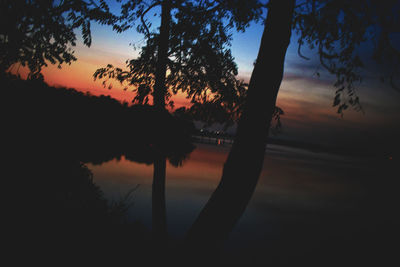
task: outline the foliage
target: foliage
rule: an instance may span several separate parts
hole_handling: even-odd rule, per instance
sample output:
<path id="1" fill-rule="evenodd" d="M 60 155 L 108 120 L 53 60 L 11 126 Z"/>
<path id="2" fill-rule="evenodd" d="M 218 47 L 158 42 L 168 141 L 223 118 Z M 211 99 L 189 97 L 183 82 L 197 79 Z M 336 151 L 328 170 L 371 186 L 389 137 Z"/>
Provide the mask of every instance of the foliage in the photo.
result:
<path id="1" fill-rule="evenodd" d="M 262 13 L 260 7 L 264 5 L 256 0 L 204 0 L 200 1 L 182 0 L 173 0 L 172 3 L 174 12 L 179 13 L 181 8 L 200 8 L 197 10 L 201 13 L 201 9 L 213 14 L 226 21 L 229 28 L 235 27 L 243 32 L 250 22 L 259 20 Z M 162 4 L 162 0 L 152 0 L 148 1 L 142 0 L 116 0 L 121 3 L 122 10 L 120 20 L 122 24 L 121 27 L 125 29 L 133 27 L 136 25 L 138 32 L 143 33 L 148 37 L 152 34 L 149 29 L 152 25 L 146 16 L 153 8 Z M 140 18 L 140 23 L 136 24 Z"/>
<path id="2" fill-rule="evenodd" d="M 183 92 L 197 108 L 202 103 L 216 108 L 212 110 L 223 109 L 232 113 L 230 117 L 236 117 L 243 101 L 244 91 L 247 85 L 243 82 L 236 79 L 238 73 L 236 64 L 229 48 L 231 39 L 229 29 L 235 27 L 239 30 L 244 30 L 252 20 L 258 20 L 261 15 L 260 3 L 256 1 L 172 1 L 172 6 L 168 47 L 167 74 L 165 84 L 167 91 L 165 97 L 172 107 L 171 95 Z M 140 22 L 137 26 L 137 30 L 146 36 L 146 44 L 141 50 L 138 58 L 127 61 L 127 70 L 109 65 L 94 72 L 94 79 L 104 79 L 103 83 L 106 87 L 106 80 L 113 79 L 125 85 L 125 89 L 132 87 L 137 94 L 133 102 L 141 104 L 149 103 L 149 96 L 154 93 L 155 78 L 160 34 L 151 29 L 151 23 L 145 18 L 151 9 L 161 3 L 161 1 L 152 1 L 148 3 L 144 1 L 130 1 L 123 4 L 121 20 L 123 27 L 132 27 L 140 18 Z"/>
<path id="3" fill-rule="evenodd" d="M 194 129 L 193 122 L 172 115 L 167 112 L 162 113 L 158 112 L 151 106 L 126 105 L 108 96 L 96 96 L 71 89 L 51 87 L 39 80 L 20 80 L 13 76 L 8 75 L 4 77 L 0 77 L 1 87 L 8 102 L 7 110 L 13 115 L 11 121 L 12 126 L 6 127 L 14 133 L 13 138 L 17 138 L 22 148 L 38 145 L 40 150 L 47 155 L 62 152 L 64 156 L 69 156 L 81 162 L 99 164 L 124 155 L 127 160 L 148 164 L 153 164 L 157 152 L 154 147 L 154 143 L 158 142 L 162 151 L 175 167 L 179 165 L 194 148 L 191 138 Z M 13 100 L 19 100 L 17 104 Z M 41 144 L 53 144 L 46 146 Z"/>
<path id="4" fill-rule="evenodd" d="M 361 47 L 369 44 L 373 47 L 372 59 L 381 64 L 385 64 L 384 70 L 392 87 L 397 87 L 394 81 L 400 70 L 400 50 L 393 44 L 392 34 L 400 31 L 399 1 L 393 0 L 385 1 L 373 0 L 365 1 L 357 0 L 353 1 L 337 0 L 307 0 L 298 2 L 294 17 L 294 30 L 299 34 L 298 45 L 299 55 L 305 58 L 301 53 L 301 47 L 306 44 L 312 49 L 317 49 L 321 65 L 336 77 L 335 87 L 337 88 L 333 106 L 337 106 L 340 114 L 350 106 L 358 110 L 362 110 L 356 91 L 355 84 L 362 81 L 360 69 L 366 65 L 365 52 Z M 385 79 L 383 75 L 381 80 Z"/>
<path id="5" fill-rule="evenodd" d="M 0 71 L 4 72 L 12 65 L 18 63 L 29 68 L 30 72 L 30 77 L 38 77 L 42 68 L 49 64 L 57 64 L 60 69 L 63 63 L 69 64 L 76 60 L 72 47 L 76 45 L 76 35 L 75 30 L 80 28 L 85 45 L 91 46 L 91 38 L 90 21 L 95 20 L 103 24 L 114 25 L 118 18 L 109 12 L 109 8 L 104 0 L 95 1 L 71 0 L 58 1 L 52 0 L 38 0 L 34 1 L 24 0 L 2 0 L 0 3 L 0 55 Z"/>

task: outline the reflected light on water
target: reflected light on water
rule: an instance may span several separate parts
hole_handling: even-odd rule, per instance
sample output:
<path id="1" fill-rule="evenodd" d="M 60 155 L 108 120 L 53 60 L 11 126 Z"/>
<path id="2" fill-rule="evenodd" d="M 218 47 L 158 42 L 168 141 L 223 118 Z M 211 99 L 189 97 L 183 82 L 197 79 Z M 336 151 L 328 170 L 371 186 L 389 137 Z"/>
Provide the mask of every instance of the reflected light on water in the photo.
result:
<path id="1" fill-rule="evenodd" d="M 183 234 L 192 222 L 213 191 L 216 187 L 222 174 L 222 167 L 227 155 L 229 147 L 218 147 L 211 145 L 199 145 L 183 163 L 182 167 L 174 167 L 167 161 L 166 191 L 167 215 L 170 231 L 177 235 Z M 98 165 L 88 164 L 94 175 L 94 182 L 99 185 L 107 198 L 115 200 L 119 199 L 131 189 L 139 185 L 139 187 L 134 194 L 134 204 L 130 211 L 132 218 L 141 220 L 145 225 L 150 227 L 151 223 L 151 191 L 153 172 L 153 166 L 134 162 L 127 160 L 123 155 L 120 160 L 114 159 L 108 162 Z"/>
<path id="2" fill-rule="evenodd" d="M 269 240 L 276 238 L 275 242 L 285 246 L 285 237 L 294 246 L 306 237 L 297 238 L 295 243 L 287 234 L 287 230 L 294 231 L 300 236 L 309 232 L 313 233 L 315 241 L 310 240 L 308 246 L 316 244 L 321 233 L 335 236 L 344 235 L 349 229 L 345 228 L 333 233 L 327 232 L 319 225 L 348 226 L 347 214 L 355 215 L 360 198 L 365 195 L 364 181 L 368 181 L 367 177 L 375 175 L 368 166 L 376 166 L 367 160 L 360 159 L 290 148 L 281 146 L 271 145 L 267 149 L 262 172 L 255 192 L 245 212 L 231 235 L 229 244 L 226 249 L 230 252 L 228 260 L 233 263 L 242 260 L 231 255 L 243 255 L 233 251 L 247 249 L 248 255 L 257 256 L 257 261 L 265 263 L 269 260 L 250 247 L 271 249 Z M 197 144 L 197 147 L 179 168 L 167 163 L 166 193 L 168 235 L 175 238 L 182 238 L 193 222 L 217 186 L 221 177 L 223 166 L 229 151 L 230 146 L 219 146 L 215 145 Z M 87 164 L 94 174 L 94 180 L 101 188 L 108 198 L 118 199 L 131 189 L 141 185 L 134 193 L 133 206 L 130 211 L 130 218 L 138 220 L 151 228 L 151 190 L 153 171 L 153 166 L 129 161 L 122 156 L 120 160 L 114 160 L 98 165 Z M 321 224 L 322 217 L 325 224 Z"/>

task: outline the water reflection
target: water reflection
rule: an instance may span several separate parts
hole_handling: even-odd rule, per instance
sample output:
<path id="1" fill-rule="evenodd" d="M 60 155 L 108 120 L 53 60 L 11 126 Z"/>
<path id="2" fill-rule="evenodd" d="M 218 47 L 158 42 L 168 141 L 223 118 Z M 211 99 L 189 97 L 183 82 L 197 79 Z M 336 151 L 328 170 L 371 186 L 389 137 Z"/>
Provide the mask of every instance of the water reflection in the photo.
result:
<path id="1" fill-rule="evenodd" d="M 6 167 L 11 169 L 9 181 L 13 182 L 12 187 L 4 186 L 4 191 L 11 191 L 10 203 L 12 214 L 4 217 L 11 222 L 13 241 L 23 251 L 17 256 L 29 254 L 44 259 L 88 259 L 92 265 L 103 262 L 103 256 L 111 259 L 115 267 L 119 258 L 135 263 L 153 258 L 151 236 L 151 189 L 154 157 L 162 152 L 168 158 L 166 184 L 166 199 L 168 231 L 172 240 L 183 236 L 218 184 L 229 147 L 201 144 L 193 151 L 189 131 L 181 131 L 176 120 L 168 114 L 155 114 L 150 107 L 127 107 L 105 97 L 98 98 L 30 83 L 24 90 L 23 81 L 15 81 L 8 86 L 19 90 L 5 90 L 11 95 L 4 99 L 21 99 L 20 105 L 14 105 L 8 113 L 16 115 L 4 129 L 11 130 L 12 138 L 2 140 L 15 146 L 7 156 Z M 326 266 L 326 260 L 336 259 L 336 264 L 350 255 L 355 267 L 359 259 L 370 260 L 365 255 L 375 255 L 376 259 L 387 259 L 385 252 L 395 255 L 388 244 L 398 226 L 397 210 L 399 181 L 397 177 L 398 169 L 396 158 L 384 162 L 377 159 L 348 158 L 324 153 L 315 153 L 279 146 L 270 146 L 267 152 L 261 177 L 252 200 L 231 236 L 224 255 L 224 263 L 289 263 L 293 267 L 298 263 L 321 262 L 320 266 Z M 128 218 L 122 216 L 125 207 L 117 201 L 137 185 L 141 185 L 133 194 L 133 206 L 129 210 Z M 161 146 L 154 146 L 154 137 L 159 137 Z M 171 129 L 166 135 L 164 129 Z"/>
<path id="2" fill-rule="evenodd" d="M 104 262 L 104 258 L 113 259 L 113 265 L 118 266 L 123 262 L 137 263 L 143 260 L 148 261 L 152 246 L 150 229 L 138 220 L 128 220 L 124 212 L 129 204 L 120 201 L 122 197 L 111 199 L 104 196 L 102 190 L 93 180 L 93 172 L 85 164 L 90 162 L 94 167 L 114 159 L 129 160 L 151 166 L 157 157 L 167 158 L 170 166 L 180 166 L 194 148 L 190 137 L 194 128 L 193 123 L 182 117 L 165 112 L 158 111 L 150 106 L 128 106 L 106 96 L 94 96 L 63 88 L 53 88 L 38 80 L 20 80 L 15 77 L 2 77 L 1 81 L 5 94 L 4 100 L 18 99 L 18 103 L 8 100 L 7 107 L 8 117 L 4 128 L 8 134 L 2 140 L 12 145 L 11 149 L 5 151 L 10 178 L 12 186 L 3 187 L 11 190 L 10 210 L 13 212 L 7 216 L 10 222 L 14 243 L 18 244 L 19 254 L 33 256 L 41 262 L 55 259 L 68 259 L 75 264 L 76 260 L 86 260 L 92 265 Z M 113 172 L 110 177 L 118 176 Z M 135 187 L 130 187 L 124 194 Z M 135 197 L 136 191 L 130 196 Z"/>
<path id="3" fill-rule="evenodd" d="M 166 197 L 168 226 L 169 232 L 172 236 L 183 235 L 198 212 L 206 202 L 209 196 L 218 183 L 221 173 L 221 167 L 227 156 L 228 148 L 221 149 L 215 146 L 196 144 L 197 148 L 183 161 L 181 167 L 177 167 L 170 162 L 167 164 L 166 187 Z M 151 190 L 153 170 L 151 165 L 143 164 L 130 160 L 123 156 L 121 158 L 111 160 L 100 165 L 96 164 L 87 164 L 94 174 L 94 180 L 102 189 L 108 198 L 112 199 L 116 199 L 121 196 L 131 188 L 141 185 L 135 193 L 134 204 L 130 214 L 131 218 L 139 218 L 143 223 L 149 227 L 151 226 Z"/>
<path id="4" fill-rule="evenodd" d="M 375 183 L 377 175 L 382 173 L 382 163 L 370 158 L 354 158 L 323 153 L 315 153 L 299 149 L 270 145 L 267 151 L 261 176 L 254 196 L 240 221 L 231 236 L 222 258 L 225 263 L 243 263 L 252 262 L 265 264 L 269 262 L 292 262 L 287 258 L 287 253 L 299 258 L 302 262 L 317 261 L 337 255 L 337 259 L 343 260 L 350 250 L 355 254 L 350 257 L 353 261 L 363 250 L 370 251 L 372 247 L 377 250 L 376 245 L 382 230 L 381 226 L 387 224 L 391 214 L 376 210 L 370 204 L 375 202 L 374 207 L 383 201 L 382 197 L 388 191 Z M 168 232 L 173 240 L 182 238 L 219 183 L 223 165 L 230 147 L 201 144 L 196 144 L 197 147 L 183 163 L 179 169 L 170 164 L 167 165 L 166 195 Z M 95 181 L 110 198 L 115 198 L 139 184 L 139 189 L 135 192 L 134 205 L 130 211 L 130 216 L 140 220 L 150 228 L 151 222 L 151 186 L 152 170 L 151 166 L 130 161 L 124 157 L 119 160 L 114 160 L 98 165 L 88 165 L 94 174 Z M 380 218 L 371 218 L 371 213 Z M 386 208 L 394 205 L 386 203 Z M 372 198 L 371 191 L 376 197 Z M 366 236 L 370 239 L 367 243 Z"/>

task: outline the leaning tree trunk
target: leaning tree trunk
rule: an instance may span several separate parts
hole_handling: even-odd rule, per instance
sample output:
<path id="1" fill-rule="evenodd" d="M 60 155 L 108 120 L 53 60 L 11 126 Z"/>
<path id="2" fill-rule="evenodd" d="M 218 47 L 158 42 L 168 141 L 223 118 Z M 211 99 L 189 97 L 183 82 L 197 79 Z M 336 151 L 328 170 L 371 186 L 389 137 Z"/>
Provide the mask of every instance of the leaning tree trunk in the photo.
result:
<path id="1" fill-rule="evenodd" d="M 266 143 L 272 116 L 275 106 L 277 94 L 282 80 L 285 55 L 290 41 L 293 12 L 295 0 L 271 0 L 267 18 L 259 52 L 249 85 L 248 94 L 243 112 L 238 124 L 237 133 L 231 150 L 225 163 L 221 180 L 217 188 L 187 234 L 185 242 L 185 248 L 188 256 L 197 261 L 210 261 L 215 260 L 232 230 L 244 211 L 254 191 L 262 169 L 264 158 Z"/>
<path id="2" fill-rule="evenodd" d="M 156 142 L 155 146 L 157 150 L 154 162 L 153 182 L 152 189 L 152 225 L 154 238 L 156 242 L 155 246 L 159 246 L 160 250 L 164 249 L 163 245 L 166 241 L 167 236 L 166 215 L 165 192 L 166 162 L 166 158 L 162 150 L 161 137 Z M 165 84 L 167 64 L 168 54 L 168 48 L 171 14 L 171 0 L 165 0 L 162 4 L 162 10 L 160 32 L 158 44 L 158 54 L 155 78 L 154 92 L 153 99 L 154 105 L 160 117 L 160 119 L 165 111 L 165 102 L 166 88 Z"/>

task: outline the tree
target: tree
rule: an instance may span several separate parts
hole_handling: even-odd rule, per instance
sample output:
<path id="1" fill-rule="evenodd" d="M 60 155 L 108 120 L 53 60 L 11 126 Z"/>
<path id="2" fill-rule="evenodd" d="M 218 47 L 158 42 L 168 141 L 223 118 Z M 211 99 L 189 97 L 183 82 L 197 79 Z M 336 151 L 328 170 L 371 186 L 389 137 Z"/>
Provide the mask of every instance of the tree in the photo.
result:
<path id="1" fill-rule="evenodd" d="M 125 90 L 130 86 L 137 94 L 133 102 L 141 104 L 149 103 L 149 96 L 152 96 L 154 105 L 161 103 L 172 105 L 170 97 L 180 91 L 186 93 L 193 103 L 201 103 L 213 101 L 220 101 L 234 103 L 239 102 L 230 100 L 239 97 L 236 88 L 247 86 L 241 82 L 236 80 L 237 68 L 229 49 L 231 38 L 228 30 L 235 26 L 239 30 L 244 30 L 249 21 L 260 18 L 259 5 L 256 1 L 249 1 L 246 10 L 236 15 L 228 13 L 240 12 L 232 10 L 241 8 L 235 5 L 228 5 L 223 1 L 172 1 L 168 9 L 173 16 L 164 19 L 170 23 L 161 21 L 159 32 L 150 32 L 150 24 L 144 17 L 153 8 L 161 4 L 165 6 L 170 1 L 153 1 L 147 5 L 142 1 L 131 1 L 123 6 L 123 15 L 121 20 L 125 21 L 122 27 L 128 27 L 127 22 L 131 23 L 140 18 L 143 22 L 137 26 L 138 32 L 145 34 L 146 44 L 142 49 L 138 58 L 127 61 L 127 70 L 108 65 L 104 68 L 98 69 L 94 74 L 95 79 L 103 79 L 112 78 L 126 85 Z M 165 77 L 165 86 L 167 90 L 159 95 L 158 90 L 159 85 L 156 86 L 158 61 L 162 58 L 158 53 L 164 43 L 167 48 L 164 64 L 167 70 Z M 169 31 L 167 40 L 162 34 Z M 161 10 L 163 14 L 169 12 Z M 244 14 L 249 17 L 244 19 Z M 231 19 L 226 22 L 227 18 Z"/>
<path id="2" fill-rule="evenodd" d="M 128 71 L 111 65 L 97 70 L 94 74 L 95 79 L 115 79 L 127 86 L 132 86 L 137 93 L 134 102 L 146 105 L 149 101 L 149 96 L 152 95 L 154 106 L 161 112 L 166 112 L 165 107 L 166 103 L 173 105 L 170 96 L 180 91 L 186 93 L 193 103 L 210 103 L 235 110 L 234 103 L 238 103 L 245 85 L 236 79 L 237 68 L 229 49 L 231 36 L 227 31 L 234 26 L 239 30 L 243 30 L 251 20 L 259 18 L 260 13 L 258 1 L 249 1 L 245 3 L 241 1 L 202 1 L 166 0 L 164 1 L 130 1 L 123 4 L 121 17 L 122 27 L 131 27 L 139 18 L 141 22 L 136 29 L 146 36 L 146 44 L 142 49 L 138 58 L 127 62 Z M 165 154 L 162 149 L 163 144 L 155 140 L 155 146 L 159 152 L 159 157 L 154 163 L 153 190 L 153 231 L 159 243 L 166 238 L 165 191 Z M 146 19 L 146 15 L 157 6 L 161 6 L 161 20 L 159 32 L 150 32 L 150 23 Z"/>
<path id="3" fill-rule="evenodd" d="M 336 95 L 333 105 L 338 107 L 338 112 L 342 113 L 349 105 L 359 110 L 361 105 L 355 92 L 354 82 L 360 81 L 361 77 L 357 70 L 364 65 L 357 51 L 364 42 L 375 40 L 372 32 L 378 35 L 374 58 L 378 63 L 390 61 L 389 81 L 393 84 L 394 74 L 399 72 L 400 54 L 391 41 L 391 33 L 399 30 L 399 1 L 350 1 L 332 0 L 320 1 L 270 0 L 267 5 L 268 13 L 259 52 L 249 85 L 245 104 L 239 121 L 235 140 L 224 166 L 221 181 L 186 236 L 185 248 L 187 256 L 206 262 L 215 260 L 229 234 L 244 211 L 255 189 L 261 171 L 270 123 L 273 116 L 276 99 L 283 76 L 285 54 L 290 41 L 292 31 L 296 30 L 299 35 L 299 55 L 304 44 L 308 44 L 311 48 L 317 48 L 321 63 L 328 71 L 336 76 Z"/>
<path id="4" fill-rule="evenodd" d="M 110 13 L 107 5 L 104 0 L 86 2 L 82 0 L 67 0 L 63 1 L 45 0 L 38 1 L 18 0 L 2 0 L 0 3 L 0 49 L 1 53 L 0 60 L 0 72 L 3 73 L 7 70 L 14 64 L 18 63 L 29 68 L 30 72 L 28 77 L 35 77 L 40 76 L 41 69 L 49 64 L 57 64 L 60 69 L 62 64 L 65 63 L 69 64 L 77 59 L 74 55 L 72 47 L 76 45 L 76 35 L 74 30 L 80 28 L 81 30 L 85 45 L 90 46 L 91 40 L 90 21 L 95 20 L 108 25 L 114 24 L 116 29 L 120 29 L 115 24 L 117 18 Z"/>
<path id="5" fill-rule="evenodd" d="M 306 0 L 302 1 L 288 0 L 270 0 L 267 5 L 268 13 L 259 53 L 246 95 L 233 147 L 224 166 L 221 182 L 188 234 L 186 240 L 187 255 L 206 261 L 214 258 L 245 209 L 254 191 L 261 170 L 270 122 L 274 114 L 276 97 L 282 80 L 285 54 L 293 30 L 299 34 L 299 55 L 304 44 L 317 49 L 322 66 L 337 77 L 337 93 L 333 105 L 338 107 L 338 112 L 342 113 L 349 105 L 359 109 L 359 101 L 355 93 L 354 83 L 360 81 L 361 75 L 356 72 L 364 65 L 357 50 L 364 42 L 377 40 L 372 59 L 378 62 L 389 62 L 389 82 L 396 88 L 394 76 L 399 72 L 399 50 L 393 44 L 392 32 L 399 31 L 399 1 L 384 1 Z M 121 25 L 114 24 L 115 17 L 109 17 L 107 12 L 98 17 L 101 22 L 108 21 L 119 31 L 130 27 L 129 23 L 137 19 L 142 21 L 138 30 L 145 32 L 148 42 L 142 53 L 143 65 L 139 61 L 131 66 L 143 66 L 134 73 L 148 74 L 138 76 L 110 67 L 96 75 L 109 75 L 137 86 L 139 101 L 146 101 L 146 97 L 152 93 L 156 104 L 163 111 L 168 92 L 185 91 L 194 102 L 219 100 L 221 104 L 236 98 L 235 85 L 230 85 L 234 67 L 220 63 L 219 58 L 228 59 L 225 48 L 214 41 L 230 36 L 221 34 L 230 27 L 244 28 L 248 22 L 261 14 L 259 1 L 234 0 L 224 1 L 194 1 L 172 0 L 147 2 L 133 0 L 123 5 L 123 15 L 117 19 L 126 22 Z M 86 16 L 95 18 L 102 9 L 107 10 L 104 0 L 96 7 L 79 0 L 58 2 L 66 10 L 72 10 L 68 18 L 75 22 L 66 27 L 62 24 L 64 17 L 53 1 L 43 1 L 1 2 L 2 11 L 18 15 L 18 11 L 28 12 L 13 23 L 10 32 L 5 26 L 7 21 L 3 21 L 0 35 L 2 54 L 1 60 L 4 70 L 14 63 L 28 64 L 35 74 L 47 61 L 60 63 L 73 61 L 67 45 L 72 44 L 72 35 L 62 35 L 78 27 L 85 28 L 83 35 L 86 43 L 90 43 L 90 33 Z M 145 15 L 156 5 L 162 5 L 160 34 L 151 33 Z M 31 40 L 22 47 L 14 48 L 22 39 Z M 196 31 L 204 15 L 207 19 L 200 29 L 205 32 Z M 159 170 L 165 174 L 165 161 Z M 180 38 L 173 39 L 175 31 Z"/>

